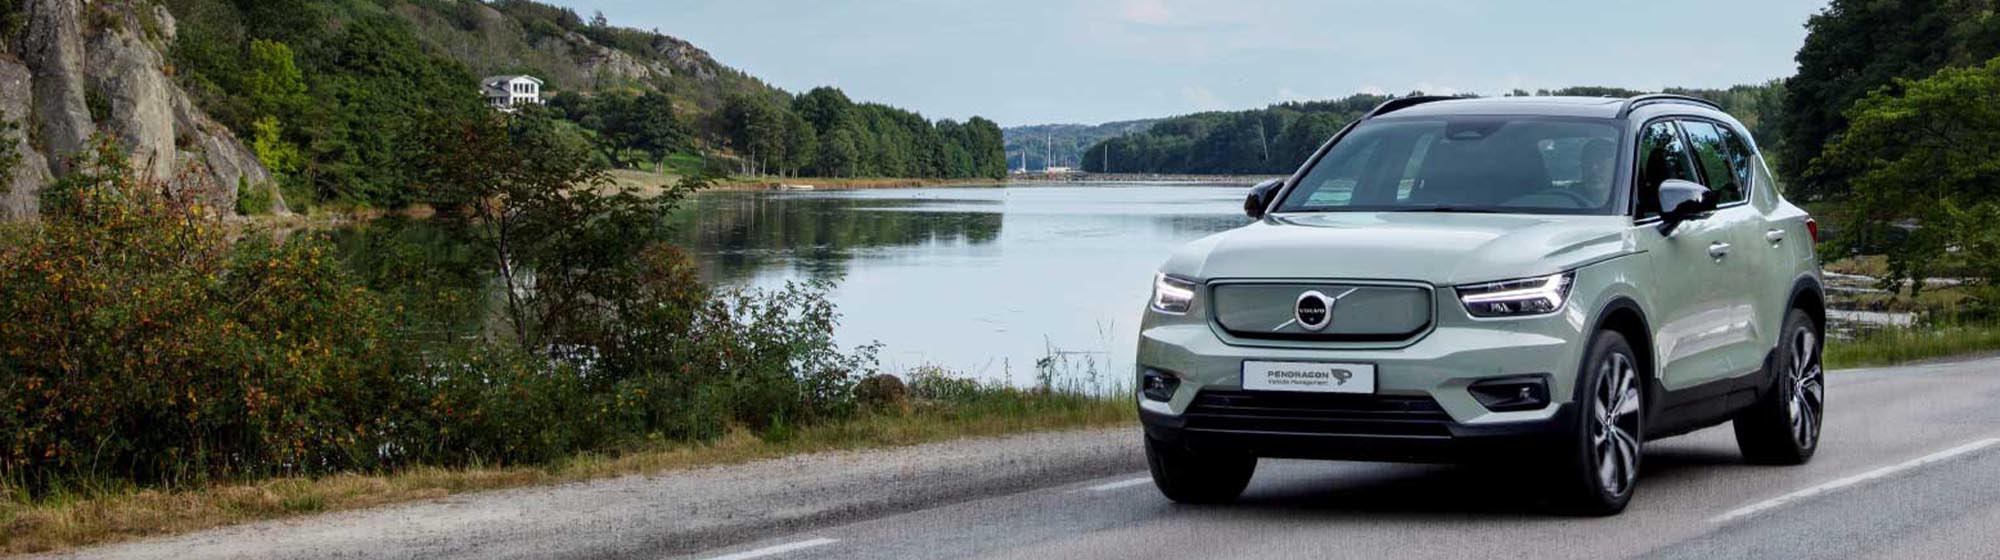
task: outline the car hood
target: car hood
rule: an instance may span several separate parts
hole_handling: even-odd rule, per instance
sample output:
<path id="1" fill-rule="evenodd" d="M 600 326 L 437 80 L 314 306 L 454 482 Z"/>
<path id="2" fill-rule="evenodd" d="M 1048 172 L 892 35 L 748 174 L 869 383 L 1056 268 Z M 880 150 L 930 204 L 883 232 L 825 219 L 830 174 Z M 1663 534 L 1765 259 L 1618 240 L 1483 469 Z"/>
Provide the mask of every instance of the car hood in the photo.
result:
<path id="1" fill-rule="evenodd" d="M 1183 246 L 1163 268 L 1166 273 L 1201 279 L 1248 278 L 1322 278 L 1420 281 L 1442 286 L 1544 275 L 1636 251 L 1629 220 L 1620 216 L 1530 215 L 1515 214 L 1331 212 L 1272 216 L 1238 229 L 1213 235 Z"/>

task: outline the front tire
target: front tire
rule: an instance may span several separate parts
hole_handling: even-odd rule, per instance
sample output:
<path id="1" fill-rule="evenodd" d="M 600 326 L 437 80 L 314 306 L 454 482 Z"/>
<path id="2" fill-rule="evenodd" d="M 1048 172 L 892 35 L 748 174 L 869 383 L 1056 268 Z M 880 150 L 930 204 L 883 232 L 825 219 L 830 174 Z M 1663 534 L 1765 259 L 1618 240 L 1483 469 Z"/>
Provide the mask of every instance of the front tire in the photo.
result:
<path id="1" fill-rule="evenodd" d="M 1824 342 L 1814 321 L 1803 310 L 1793 309 L 1788 313 L 1783 330 L 1784 335 L 1773 364 L 1775 385 L 1756 404 L 1740 413 L 1733 423 L 1739 446 L 1746 460 L 1754 464 L 1793 465 L 1806 463 L 1815 453 L 1820 439 L 1824 410 L 1824 374 L 1820 360 Z"/>
<path id="2" fill-rule="evenodd" d="M 1256 457 L 1245 454 L 1215 453 L 1195 453 L 1182 447 L 1146 437 L 1146 450 L 1149 468 L 1154 482 L 1162 494 L 1174 502 L 1192 504 L 1216 504 L 1227 503 L 1237 498 L 1246 487 L 1255 470 Z"/>
<path id="3" fill-rule="evenodd" d="M 1624 337 L 1615 331 L 1601 331 L 1594 336 L 1578 379 L 1580 395 L 1567 449 L 1559 469 L 1566 508 L 1579 515 L 1606 516 L 1622 512 L 1629 502 L 1637 483 L 1643 448 L 1643 376 L 1636 355 Z"/>

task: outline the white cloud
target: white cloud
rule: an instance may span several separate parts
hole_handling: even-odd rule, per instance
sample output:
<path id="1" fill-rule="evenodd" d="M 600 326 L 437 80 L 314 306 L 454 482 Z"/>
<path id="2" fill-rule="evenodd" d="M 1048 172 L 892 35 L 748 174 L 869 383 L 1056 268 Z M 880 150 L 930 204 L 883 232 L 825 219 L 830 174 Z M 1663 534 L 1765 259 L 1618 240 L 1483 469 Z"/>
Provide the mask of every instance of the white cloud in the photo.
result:
<path id="1" fill-rule="evenodd" d="M 1420 91 L 1427 95 L 1456 95 L 1462 92 L 1458 89 L 1453 87 L 1441 85 L 1427 81 L 1423 81 L 1418 83 L 1411 89 L 1414 91 Z"/>
<path id="2" fill-rule="evenodd" d="M 1226 105 L 1209 89 L 1199 86 L 1182 86 L 1181 91 L 1181 98 L 1196 110 L 1204 111 L 1225 109 Z"/>

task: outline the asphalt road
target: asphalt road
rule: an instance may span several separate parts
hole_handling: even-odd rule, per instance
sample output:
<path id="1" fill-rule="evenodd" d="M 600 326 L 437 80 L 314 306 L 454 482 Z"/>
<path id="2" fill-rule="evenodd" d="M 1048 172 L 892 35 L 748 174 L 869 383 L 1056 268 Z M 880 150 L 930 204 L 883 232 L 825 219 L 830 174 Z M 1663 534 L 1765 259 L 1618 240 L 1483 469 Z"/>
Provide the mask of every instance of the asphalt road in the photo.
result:
<path id="1" fill-rule="evenodd" d="M 1162 499 L 1141 471 L 847 524 L 793 532 L 687 556 L 691 558 L 1229 558 L 2000 558 L 2000 359 L 1829 374 L 1828 415 L 1822 449 L 1812 463 L 1794 468 L 1744 465 L 1727 426 L 1646 444 L 1643 481 L 1629 510 L 1612 519 L 1555 516 L 1520 473 L 1445 466 L 1265 460 L 1242 500 L 1227 506 L 1181 506 Z"/>
<path id="2" fill-rule="evenodd" d="M 109 558 L 724 558 L 733 560 L 812 558 L 1523 558 L 2000 558 L 2000 358 L 1829 374 L 1827 422 L 1820 454 L 1800 468 L 1744 465 L 1727 426 L 1646 444 L 1642 483 L 1630 508 L 1617 518 L 1576 518 L 1553 514 L 1529 475 L 1484 467 L 1264 460 L 1243 499 L 1228 506 L 1181 506 L 1163 499 L 1145 476 L 1136 427 L 960 441 L 878 451 L 818 454 L 728 467 L 465 495 L 396 506 L 252 524 L 68 552 L 64 556 Z"/>

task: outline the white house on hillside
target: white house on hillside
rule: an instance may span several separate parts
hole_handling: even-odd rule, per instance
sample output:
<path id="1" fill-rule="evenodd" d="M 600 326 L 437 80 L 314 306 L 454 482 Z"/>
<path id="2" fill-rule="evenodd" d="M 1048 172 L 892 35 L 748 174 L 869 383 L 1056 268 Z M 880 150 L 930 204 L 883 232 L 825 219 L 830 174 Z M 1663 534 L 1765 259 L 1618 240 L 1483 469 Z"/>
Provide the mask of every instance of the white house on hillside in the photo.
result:
<path id="1" fill-rule="evenodd" d="M 544 102 L 540 95 L 544 81 L 532 76 L 524 75 L 504 75 L 485 78 L 482 82 L 484 93 L 490 106 L 503 111 L 511 111 L 514 106 L 527 103 L 540 104 Z"/>

